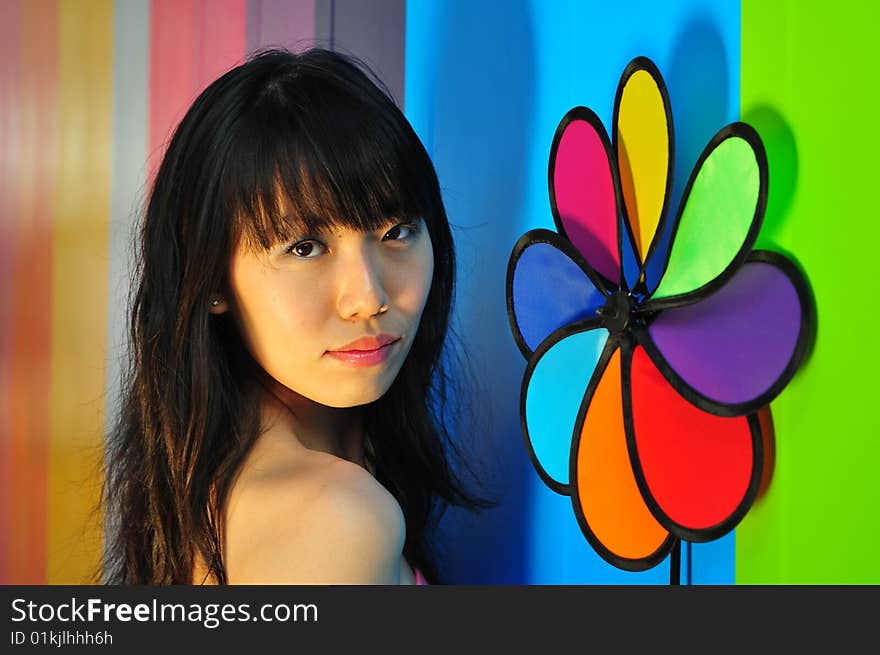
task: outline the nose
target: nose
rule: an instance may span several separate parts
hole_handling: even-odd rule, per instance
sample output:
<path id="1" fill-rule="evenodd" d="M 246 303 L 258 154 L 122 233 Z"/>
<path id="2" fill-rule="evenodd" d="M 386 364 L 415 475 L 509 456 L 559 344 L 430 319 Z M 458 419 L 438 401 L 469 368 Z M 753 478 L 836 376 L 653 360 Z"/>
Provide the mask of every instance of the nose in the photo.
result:
<path id="1" fill-rule="evenodd" d="M 338 262 L 339 268 L 337 309 L 341 318 L 348 321 L 368 319 L 388 311 L 387 298 L 384 288 L 380 265 L 375 261 L 369 244 L 363 244 L 359 247 L 352 248 L 349 254 L 339 257 Z"/>

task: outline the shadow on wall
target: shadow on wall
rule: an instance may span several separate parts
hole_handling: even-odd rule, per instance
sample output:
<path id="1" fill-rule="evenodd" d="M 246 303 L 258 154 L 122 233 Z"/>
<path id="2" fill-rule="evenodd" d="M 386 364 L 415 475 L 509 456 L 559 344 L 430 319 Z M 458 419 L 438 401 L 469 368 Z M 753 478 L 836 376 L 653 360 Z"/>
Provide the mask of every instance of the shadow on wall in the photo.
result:
<path id="1" fill-rule="evenodd" d="M 475 514 L 451 508 L 440 523 L 436 540 L 445 581 L 455 584 L 515 583 L 523 578 L 524 557 L 527 476 L 532 475 L 520 432 L 518 398 L 524 363 L 511 336 L 506 316 L 505 277 L 510 248 L 519 235 L 534 99 L 534 45 L 526 1 L 517 0 L 500 7 L 493 3 L 450 3 L 442 8 L 437 31 L 437 63 L 433 115 L 433 155 L 455 241 L 458 260 L 457 285 L 452 325 L 469 366 L 476 389 L 463 389 L 460 400 L 474 399 L 479 423 L 464 426 L 468 433 L 452 435 L 477 458 L 472 464 L 480 473 L 487 494 L 499 503 L 496 508 Z"/>
<path id="2" fill-rule="evenodd" d="M 759 246 L 775 250 L 782 250 L 779 241 L 783 226 L 788 216 L 796 189 L 798 174 L 798 156 L 794 133 L 787 122 L 775 108 L 765 105 L 750 109 L 741 119 L 754 127 L 760 135 L 767 153 L 770 182 L 767 207 L 759 241 Z"/>
<path id="3" fill-rule="evenodd" d="M 768 200 L 763 223 L 756 245 L 756 249 L 767 249 L 782 253 L 793 262 L 805 279 L 809 282 L 809 273 L 801 264 L 797 255 L 782 245 L 784 226 L 788 220 L 797 187 L 799 169 L 797 144 L 794 133 L 790 125 L 775 108 L 765 105 L 761 105 L 751 109 L 743 115 L 742 120 L 750 124 L 758 131 L 767 152 L 769 175 L 769 187 Z M 817 342 L 820 318 L 812 284 L 810 288 L 812 305 L 814 309 L 814 332 L 803 361 L 802 368 L 809 360 Z"/>

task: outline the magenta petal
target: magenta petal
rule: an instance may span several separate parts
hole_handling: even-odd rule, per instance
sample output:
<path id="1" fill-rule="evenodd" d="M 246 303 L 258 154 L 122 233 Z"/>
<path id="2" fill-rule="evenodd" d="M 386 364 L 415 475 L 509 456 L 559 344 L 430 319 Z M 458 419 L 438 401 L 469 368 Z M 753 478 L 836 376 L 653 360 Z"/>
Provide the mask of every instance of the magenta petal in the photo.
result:
<path id="1" fill-rule="evenodd" d="M 616 283 L 620 280 L 620 258 L 618 244 L 618 225 L 614 185 L 609 155 L 609 143 L 601 123 L 593 112 L 583 107 L 575 107 L 563 118 L 557 130 L 551 150 L 550 165 L 550 183 L 551 205 L 559 228 L 582 254 L 592 268 L 609 280 Z"/>

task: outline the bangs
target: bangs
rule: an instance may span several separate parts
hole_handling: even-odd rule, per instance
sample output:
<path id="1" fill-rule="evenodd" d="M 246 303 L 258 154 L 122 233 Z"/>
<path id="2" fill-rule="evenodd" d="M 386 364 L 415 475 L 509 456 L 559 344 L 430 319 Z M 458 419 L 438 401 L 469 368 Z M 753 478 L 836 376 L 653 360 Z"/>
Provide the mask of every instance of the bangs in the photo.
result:
<path id="1" fill-rule="evenodd" d="M 271 83 L 246 115 L 227 169 L 232 193 L 227 207 L 234 219 L 234 240 L 253 250 L 266 249 L 299 235 L 324 233 L 340 226 L 361 231 L 374 231 L 394 220 L 409 221 L 424 217 L 430 227 L 436 199 L 427 181 L 434 177 L 433 167 L 417 137 L 388 98 L 372 98 L 329 83 L 300 76 L 293 81 L 295 92 L 288 88 L 284 79 Z"/>

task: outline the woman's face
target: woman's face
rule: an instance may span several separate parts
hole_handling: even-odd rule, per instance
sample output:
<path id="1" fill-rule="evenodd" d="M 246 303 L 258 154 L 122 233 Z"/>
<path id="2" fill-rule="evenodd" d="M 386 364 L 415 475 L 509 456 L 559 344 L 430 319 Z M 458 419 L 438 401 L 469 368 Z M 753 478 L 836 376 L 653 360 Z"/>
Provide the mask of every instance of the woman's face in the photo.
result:
<path id="1" fill-rule="evenodd" d="M 431 240 L 423 220 L 412 223 L 389 220 L 388 225 L 374 232 L 361 232 L 339 227 L 325 233 L 299 236 L 258 253 L 239 242 L 230 260 L 228 297 L 212 309 L 215 313 L 231 310 L 251 354 L 270 376 L 295 393 L 329 407 L 351 407 L 375 401 L 390 388 L 412 346 L 431 284 L 434 264 Z M 394 342 L 375 350 L 388 337 Z"/>

